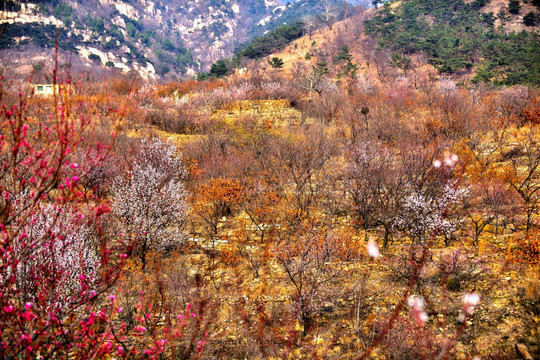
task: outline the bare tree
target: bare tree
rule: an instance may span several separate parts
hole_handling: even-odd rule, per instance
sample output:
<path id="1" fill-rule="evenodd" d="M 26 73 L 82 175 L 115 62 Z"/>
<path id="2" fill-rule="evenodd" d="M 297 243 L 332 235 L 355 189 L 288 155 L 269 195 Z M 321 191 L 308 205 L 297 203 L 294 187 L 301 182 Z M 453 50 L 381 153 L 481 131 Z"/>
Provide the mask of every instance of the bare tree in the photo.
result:
<path id="1" fill-rule="evenodd" d="M 383 239 L 383 247 L 388 247 L 393 232 L 396 228 L 405 208 L 405 201 L 414 187 L 409 184 L 410 179 L 404 169 L 408 165 L 398 153 L 387 148 L 381 143 L 364 142 L 357 145 L 351 152 L 350 161 L 344 176 L 344 184 L 348 195 L 351 199 L 353 204 L 353 210 L 360 221 L 367 237 L 367 229 L 376 226 L 381 226 L 384 232 Z"/>
<path id="2" fill-rule="evenodd" d="M 309 36 L 309 40 L 312 40 L 313 31 L 315 27 L 316 22 L 316 18 L 312 15 L 308 14 L 304 16 L 303 15 L 302 20 L 303 27 L 308 36 Z"/>
<path id="3" fill-rule="evenodd" d="M 525 205 L 526 221 L 526 232 L 528 233 L 532 225 L 533 215 L 538 214 L 538 205 L 540 185 L 540 143 L 538 140 L 538 129 L 530 127 L 525 135 L 523 139 L 518 140 L 521 144 L 521 148 L 516 148 L 510 162 L 511 166 L 506 173 L 506 180 L 510 187 L 518 193 Z"/>
<path id="4" fill-rule="evenodd" d="M 309 93 L 309 100 L 313 101 L 313 92 L 315 92 L 319 95 L 330 86 L 330 82 L 327 76 L 328 70 L 325 62 L 320 62 L 315 66 L 310 69 L 302 62 L 298 62 L 292 65 L 291 76 L 293 80 L 293 85 L 298 88 Z"/>
<path id="5" fill-rule="evenodd" d="M 390 57 L 390 52 L 389 48 L 384 50 L 375 51 L 372 60 L 376 67 L 377 73 L 381 81 L 385 81 L 388 77 L 390 72 L 390 65 L 388 61 Z"/>
<path id="6" fill-rule="evenodd" d="M 344 263 L 338 262 L 345 246 L 344 241 L 334 234 L 307 227 L 302 227 L 291 232 L 281 238 L 277 253 L 277 261 L 283 270 L 284 277 L 293 289 L 293 298 L 295 310 L 304 326 L 303 332 L 304 336 L 308 335 L 313 323 L 314 316 L 318 311 L 323 300 L 335 295 L 338 290 L 332 284 L 344 269 Z"/>
<path id="7" fill-rule="evenodd" d="M 334 144 L 323 130 L 319 129 L 305 130 L 294 139 L 285 139 L 276 143 L 273 150 L 273 169 L 276 173 L 276 178 L 284 180 L 281 185 L 280 194 L 288 205 L 292 213 L 290 219 L 294 222 L 308 217 L 311 211 L 316 205 L 325 192 L 326 181 L 330 177 L 326 164 L 337 149 Z"/>
<path id="8" fill-rule="evenodd" d="M 491 183 L 487 181 L 475 184 L 471 187 L 471 191 L 464 208 L 470 220 L 473 227 L 473 244 L 477 245 L 480 236 L 487 226 L 497 222 L 501 216 L 512 216 L 516 209 L 518 203 L 511 192 L 500 183 Z"/>
<path id="9" fill-rule="evenodd" d="M 320 15 L 321 21 L 326 24 L 329 28 L 331 30 L 334 23 L 335 23 L 337 15 L 336 14 L 336 10 L 334 2 L 331 0 L 323 0 L 321 4 L 322 6 L 322 11 Z"/>
<path id="10" fill-rule="evenodd" d="M 375 61 L 375 49 L 377 45 L 377 42 L 375 38 L 371 36 L 368 36 L 361 40 L 360 47 L 360 51 L 366 62 L 367 67 L 369 68 L 371 64 Z"/>
<path id="11" fill-rule="evenodd" d="M 366 0 L 350 0 L 350 2 L 355 8 L 355 10 L 357 14 L 361 14 L 367 10 L 368 9 L 371 2 L 372 1 Z"/>

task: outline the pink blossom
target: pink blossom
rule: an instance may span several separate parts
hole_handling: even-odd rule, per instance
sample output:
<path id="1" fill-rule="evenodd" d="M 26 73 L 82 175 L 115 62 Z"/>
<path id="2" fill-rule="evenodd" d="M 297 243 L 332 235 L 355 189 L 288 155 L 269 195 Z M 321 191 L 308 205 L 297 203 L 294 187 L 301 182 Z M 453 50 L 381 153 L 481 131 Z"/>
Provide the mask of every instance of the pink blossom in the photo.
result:
<path id="1" fill-rule="evenodd" d="M 414 317 L 419 324 L 421 324 L 425 323 L 428 319 L 428 315 L 424 312 L 425 303 L 424 299 L 422 297 L 414 296 L 410 296 L 407 301 L 409 306 L 411 307 L 413 317 Z"/>
<path id="2" fill-rule="evenodd" d="M 464 309 L 467 314 L 473 314 L 476 306 L 480 305 L 480 296 L 476 293 L 468 293 L 464 295 L 462 300 L 464 304 Z"/>
<path id="3" fill-rule="evenodd" d="M 463 300 L 464 304 L 470 306 L 477 306 L 480 302 L 480 298 L 478 294 L 476 293 L 468 293 L 464 295 Z"/>
<path id="4" fill-rule="evenodd" d="M 111 294 L 110 296 L 109 294 L 109 299 L 112 300 L 116 299 L 115 298 L 115 296 Z"/>
<path id="5" fill-rule="evenodd" d="M 370 240 L 367 245 L 367 252 L 370 257 L 377 259 L 381 256 L 380 255 L 378 244 L 374 240 Z"/>
<path id="6" fill-rule="evenodd" d="M 445 157 L 444 160 L 445 165 L 451 167 L 455 166 L 458 160 L 458 156 L 455 154 L 453 154 L 448 152 L 443 156 Z"/>

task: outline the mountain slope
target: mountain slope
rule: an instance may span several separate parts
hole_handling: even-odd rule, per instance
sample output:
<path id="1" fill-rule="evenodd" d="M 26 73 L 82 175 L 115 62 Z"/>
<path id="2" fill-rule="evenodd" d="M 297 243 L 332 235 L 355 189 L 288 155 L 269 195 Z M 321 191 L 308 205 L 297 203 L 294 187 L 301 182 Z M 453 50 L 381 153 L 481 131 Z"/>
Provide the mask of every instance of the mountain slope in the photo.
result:
<path id="1" fill-rule="evenodd" d="M 54 27 L 58 29 L 59 48 L 77 55 L 85 65 L 92 64 L 119 68 L 125 71 L 133 69 L 148 77 L 175 77 L 194 74 L 199 71 L 207 70 L 214 61 L 231 55 L 234 49 L 242 43 L 291 19 L 300 17 L 304 2 L 314 9 L 313 3 L 321 0 L 302 0 L 297 3 L 285 5 L 272 0 L 86 0 L 79 1 L 65 0 L 35 0 L 23 3 L 10 0 L 1 4 L 2 23 L 7 25 L 0 40 L 0 48 L 7 63 L 14 65 L 36 65 L 36 60 L 46 58 L 43 49 L 51 49 L 54 45 Z"/>
<path id="2" fill-rule="evenodd" d="M 386 2 L 373 18 L 366 23 L 366 32 L 376 37 L 381 47 L 392 50 L 398 56 L 421 53 L 427 57 L 430 64 L 434 65 L 441 73 L 452 74 L 457 72 L 474 70 L 476 74 L 475 81 L 494 81 L 498 83 L 510 85 L 518 83 L 540 83 L 540 39 L 536 27 L 530 27 L 527 32 L 523 26 L 510 26 L 512 30 L 521 28 L 521 32 L 509 31 L 504 26 L 510 23 L 516 24 L 522 21 L 521 9 L 512 11 L 508 6 L 499 7 L 497 15 L 485 8 L 489 5 L 491 10 L 496 8 L 487 0 L 476 0 L 466 2 L 462 0 L 404 0 Z M 534 9 L 533 14 L 539 11 Z"/>
<path id="3" fill-rule="evenodd" d="M 528 84 L 540 85 L 540 39 L 538 26 L 527 26 L 523 20 L 528 13 L 539 14 L 539 10 L 530 3 L 523 3 L 519 14 L 508 14 L 508 1 L 493 0 L 489 1 L 473 1 L 404 0 L 387 2 L 377 9 L 372 8 L 338 23 L 331 30 L 327 27 L 315 31 L 312 36 L 306 36 L 294 41 L 284 49 L 269 54 L 261 64 L 265 64 L 276 56 L 284 61 L 283 69 L 292 73 L 294 68 L 302 65 L 310 68 L 323 61 L 327 66 L 331 76 L 337 80 L 348 73 L 386 81 L 407 77 L 413 84 L 424 78 L 428 79 L 437 74 L 444 77 L 451 77 L 459 83 L 490 82 L 499 85 Z"/>

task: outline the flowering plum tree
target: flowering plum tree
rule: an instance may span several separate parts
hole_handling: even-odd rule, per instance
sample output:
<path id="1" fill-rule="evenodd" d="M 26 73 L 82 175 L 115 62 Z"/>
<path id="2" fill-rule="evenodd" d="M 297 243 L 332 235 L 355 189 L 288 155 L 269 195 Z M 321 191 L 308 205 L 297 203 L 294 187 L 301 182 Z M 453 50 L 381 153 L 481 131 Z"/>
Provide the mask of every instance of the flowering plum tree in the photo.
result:
<path id="1" fill-rule="evenodd" d="M 427 238 L 437 233 L 449 238 L 453 232 L 457 230 L 459 223 L 448 218 L 448 210 L 457 203 L 461 202 L 468 193 L 468 188 L 458 188 L 453 184 L 447 184 L 440 195 L 436 197 L 430 197 L 414 192 L 407 196 L 404 202 L 404 210 L 397 222 L 397 226 L 405 229 L 413 241 L 423 244 Z"/>
<path id="2" fill-rule="evenodd" d="M 0 358 L 13 358 L 19 356 L 26 358 L 49 357 L 54 358 L 76 353 L 75 349 L 83 342 L 102 337 L 104 329 L 89 334 L 89 327 L 84 328 L 80 326 L 88 317 L 101 295 L 112 287 L 122 267 L 120 243 L 106 241 L 100 234 L 100 216 L 108 211 L 108 207 L 96 199 L 88 200 L 78 189 L 78 183 L 85 173 L 70 161 L 70 154 L 76 149 L 83 146 L 83 139 L 89 134 L 91 119 L 87 116 L 90 112 L 81 110 L 60 101 L 63 96 L 53 98 L 53 113 L 42 116 L 34 109 L 30 98 L 22 93 L 16 95 L 0 81 L 0 320 Z M 92 161 L 98 163 L 104 156 L 107 146 L 97 144 Z M 97 349 L 101 346 L 98 340 L 93 347 Z"/>
<path id="3" fill-rule="evenodd" d="M 58 204 L 39 204 L 23 227 L 23 235 L 13 242 L 14 250 L 24 254 L 25 252 L 30 255 L 25 261 L 21 261 L 12 271 L 17 288 L 21 289 L 25 302 L 37 303 L 41 301 L 49 305 L 61 307 L 66 298 L 81 291 L 86 288 L 93 288 L 98 280 L 100 260 L 96 251 L 99 244 L 92 240 L 92 229 L 85 218 L 89 218 L 80 210 L 68 205 L 62 206 Z M 46 298 L 39 299 L 44 282 L 55 289 L 55 293 Z M 45 240 L 45 246 L 37 251 L 25 248 L 25 244 L 39 244 Z M 38 274 L 48 272 L 54 275 L 44 281 Z"/>
<path id="4" fill-rule="evenodd" d="M 150 140 L 144 139 L 140 149 L 133 158 L 133 166 L 126 177 L 120 177 L 116 179 L 112 187 L 113 197 L 112 212 L 119 221 L 119 227 L 123 235 L 134 239 L 136 243 L 135 251 L 141 260 L 143 270 L 146 265 L 146 257 L 148 252 L 154 250 L 164 251 L 182 245 L 186 238 L 183 229 L 190 208 L 187 201 L 188 194 L 183 183 L 186 171 L 181 159 L 177 155 L 176 146 L 158 139 Z"/>

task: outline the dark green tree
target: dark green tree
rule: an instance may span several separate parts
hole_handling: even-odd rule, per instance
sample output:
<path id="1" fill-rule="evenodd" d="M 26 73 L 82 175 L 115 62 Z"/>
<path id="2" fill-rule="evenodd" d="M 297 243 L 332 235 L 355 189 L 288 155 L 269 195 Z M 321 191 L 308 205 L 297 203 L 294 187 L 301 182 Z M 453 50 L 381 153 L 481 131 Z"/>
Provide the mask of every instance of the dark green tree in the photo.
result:
<path id="1" fill-rule="evenodd" d="M 540 17 L 535 13 L 531 11 L 523 17 L 523 21 L 525 25 L 530 27 L 535 26 L 537 26 L 540 22 Z"/>
<path id="2" fill-rule="evenodd" d="M 102 62 L 102 60 L 100 56 L 96 54 L 92 54 L 94 53 L 90 54 L 89 53 L 88 59 L 99 63 L 100 65 Z"/>
<path id="3" fill-rule="evenodd" d="M 412 69 L 412 59 L 409 57 L 407 57 L 402 54 L 397 53 L 393 53 L 390 59 L 389 60 L 389 64 L 394 67 L 403 70 L 405 74 L 410 70 Z"/>
<path id="4" fill-rule="evenodd" d="M 273 57 L 270 61 L 269 59 L 268 62 L 272 67 L 273 68 L 281 68 L 284 66 L 284 62 L 282 58 L 277 57 Z"/>
<path id="5" fill-rule="evenodd" d="M 519 0 L 510 0 L 508 5 L 508 9 L 509 13 L 514 14 L 514 15 L 519 14 L 519 13 L 521 9 L 521 4 Z"/>
<path id="6" fill-rule="evenodd" d="M 21 7 L 21 5 L 16 2 L 12 0 L 8 0 L 6 1 L 2 0 L 1 2 L 0 0 L 0 11 L 6 11 L 15 12 L 20 11 Z"/>
<path id="7" fill-rule="evenodd" d="M 226 76 L 229 72 L 228 66 L 226 61 L 222 59 L 223 60 L 219 60 L 211 66 L 210 74 L 211 76 L 220 77 Z"/>
<path id="8" fill-rule="evenodd" d="M 334 62 L 339 62 L 344 61 L 348 63 L 350 63 L 352 60 L 352 54 L 350 53 L 350 49 L 347 44 L 340 51 L 334 58 Z"/>
<path id="9" fill-rule="evenodd" d="M 321 75 L 324 75 L 329 73 L 328 67 L 326 62 L 324 61 L 320 61 L 322 62 L 318 62 L 313 68 L 314 73 Z"/>
<path id="10" fill-rule="evenodd" d="M 383 1 L 381 0 L 374 0 L 371 2 L 374 7 L 377 8 L 379 7 L 377 6 L 383 3 Z"/>

